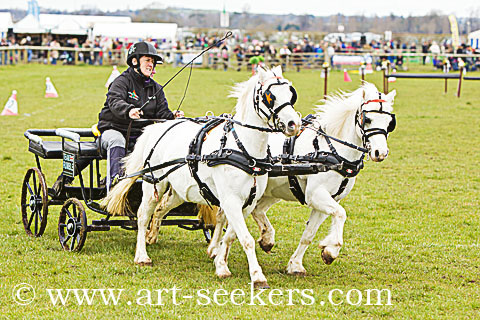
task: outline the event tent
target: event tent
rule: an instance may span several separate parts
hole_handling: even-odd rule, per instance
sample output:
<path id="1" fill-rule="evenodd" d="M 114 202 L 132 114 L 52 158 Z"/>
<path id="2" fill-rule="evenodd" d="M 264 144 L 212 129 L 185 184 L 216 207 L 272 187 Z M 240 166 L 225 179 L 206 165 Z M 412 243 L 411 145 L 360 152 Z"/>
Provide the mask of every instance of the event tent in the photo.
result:
<path id="1" fill-rule="evenodd" d="M 13 27 L 13 24 L 11 14 L 10 12 L 0 12 L 0 31 L 1 33 L 5 33 L 9 30 L 8 29 Z"/>
<path id="2" fill-rule="evenodd" d="M 14 33 L 43 33 L 62 34 L 83 35 L 87 35 L 89 29 L 93 28 L 96 23 L 114 23 L 127 24 L 131 23 L 131 18 L 126 16 L 101 16 L 79 15 L 57 14 L 39 14 L 39 19 L 37 20 L 33 15 L 29 14 L 14 25 Z"/>
<path id="3" fill-rule="evenodd" d="M 128 24 L 124 23 L 96 23 L 93 28 L 92 35 L 94 36 L 100 36 L 114 38 L 128 39 L 136 42 L 139 39 L 145 39 L 149 38 L 156 39 L 163 39 L 172 41 L 176 40 L 177 24 L 173 23 L 132 23 Z"/>
<path id="4" fill-rule="evenodd" d="M 468 35 L 468 45 L 469 43 L 471 47 L 476 50 L 480 50 L 480 30 L 478 30 L 473 32 Z"/>
<path id="5" fill-rule="evenodd" d="M 46 33 L 45 28 L 41 26 L 39 20 L 36 19 L 32 14 L 28 14 L 26 17 L 14 24 L 13 28 L 13 32 L 16 33 L 26 33 L 33 34 Z"/>

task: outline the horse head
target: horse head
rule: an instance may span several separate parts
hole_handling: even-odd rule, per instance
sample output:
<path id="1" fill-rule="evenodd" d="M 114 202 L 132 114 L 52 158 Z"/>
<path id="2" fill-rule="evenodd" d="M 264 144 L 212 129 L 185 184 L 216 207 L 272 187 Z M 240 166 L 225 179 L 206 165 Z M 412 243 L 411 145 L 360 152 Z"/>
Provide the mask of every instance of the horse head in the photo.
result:
<path id="1" fill-rule="evenodd" d="M 294 105 L 297 99 L 297 93 L 289 80 L 283 78 L 281 67 L 277 66 L 270 70 L 259 68 L 258 75 L 258 81 L 255 86 L 253 102 L 256 113 L 270 128 L 283 132 L 287 136 L 293 136 L 297 134 L 301 125 L 301 120 L 299 115 L 294 109 Z"/>
<path id="2" fill-rule="evenodd" d="M 363 144 L 368 150 L 371 159 L 376 162 L 382 162 L 388 155 L 389 150 L 387 143 L 388 134 L 394 130 L 396 125 L 396 121 L 395 114 L 392 113 L 393 109 L 394 98 L 396 94 L 395 90 L 386 95 L 381 93 L 376 90 L 375 86 L 366 83 L 363 87 L 362 103 L 356 114 L 356 126 L 357 132 L 362 138 Z"/>

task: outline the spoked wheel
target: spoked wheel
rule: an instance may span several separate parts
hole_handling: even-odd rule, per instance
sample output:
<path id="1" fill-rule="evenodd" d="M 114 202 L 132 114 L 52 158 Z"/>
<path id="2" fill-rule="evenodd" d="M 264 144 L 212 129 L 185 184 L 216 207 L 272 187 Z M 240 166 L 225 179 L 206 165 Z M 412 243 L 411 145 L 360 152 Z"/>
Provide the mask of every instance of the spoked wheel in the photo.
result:
<path id="1" fill-rule="evenodd" d="M 87 221 L 85 209 L 80 201 L 75 198 L 70 198 L 63 205 L 60 213 L 58 227 L 58 231 L 60 243 L 65 251 L 75 251 L 77 252 L 81 250 L 85 242 L 87 234 Z"/>
<path id="2" fill-rule="evenodd" d="M 22 220 L 26 234 L 33 237 L 40 237 L 44 232 L 47 224 L 48 208 L 48 199 L 47 188 L 43 173 L 37 168 L 30 168 L 26 174 L 22 185 L 21 204 Z"/>

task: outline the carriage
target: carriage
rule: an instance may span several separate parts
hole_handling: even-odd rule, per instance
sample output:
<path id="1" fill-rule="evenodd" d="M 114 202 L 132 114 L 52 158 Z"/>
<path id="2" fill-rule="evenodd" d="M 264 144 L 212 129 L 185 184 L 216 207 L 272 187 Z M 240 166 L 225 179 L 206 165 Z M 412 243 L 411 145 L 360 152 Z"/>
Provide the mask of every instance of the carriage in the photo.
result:
<path id="1" fill-rule="evenodd" d="M 84 245 L 88 233 L 96 231 L 109 231 L 113 226 L 128 230 L 137 230 L 136 215 L 126 215 L 119 217 L 102 209 L 97 201 L 103 198 L 106 194 L 106 188 L 102 182 L 100 171 L 100 161 L 105 159 L 96 143 L 94 134 L 90 128 L 61 128 L 59 129 L 28 129 L 24 135 L 29 141 L 29 151 L 35 155 L 36 166 L 27 170 L 22 184 L 21 203 L 22 220 L 26 234 L 33 237 L 41 237 L 45 231 L 50 206 L 57 205 L 61 206 L 57 227 L 60 244 L 67 251 L 80 251 Z M 198 212 L 197 204 L 185 203 L 170 211 L 166 218 L 162 220 L 161 225 L 168 226 L 176 226 L 189 230 L 201 230 L 207 242 L 210 241 L 212 226 L 207 226 L 201 219 L 197 218 Z M 45 175 L 42 169 L 40 158 L 45 160 L 55 159 L 62 160 L 63 164 L 63 176 L 73 177 L 77 175 L 80 186 L 74 186 L 67 184 L 63 178 L 59 192 L 47 186 Z M 138 180 L 128 195 L 133 213 L 137 210 L 141 200 L 141 180 Z M 77 174 L 76 160 L 88 161 L 88 178 L 85 179 L 81 170 Z M 88 222 L 86 208 L 105 217 Z M 48 140 L 41 139 L 48 136 Z"/>

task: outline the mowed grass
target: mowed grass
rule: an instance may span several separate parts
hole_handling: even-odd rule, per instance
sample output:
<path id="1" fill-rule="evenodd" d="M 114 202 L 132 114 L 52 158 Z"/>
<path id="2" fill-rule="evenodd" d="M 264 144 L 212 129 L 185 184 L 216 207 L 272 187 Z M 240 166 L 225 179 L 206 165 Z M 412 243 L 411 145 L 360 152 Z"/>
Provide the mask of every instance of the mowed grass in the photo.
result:
<path id="1" fill-rule="evenodd" d="M 224 289 L 231 293 L 236 287 L 249 293 L 249 277 L 246 257 L 237 241 L 234 245 L 228 260 L 232 278 L 219 279 L 215 276 L 213 263 L 206 255 L 206 244 L 202 234 L 171 227 L 162 228 L 158 243 L 146 248 L 154 262 L 153 267 L 137 267 L 133 262 L 137 233 L 116 228 L 108 232 L 89 233 L 83 251 L 75 254 L 62 251 L 58 241 L 57 229 L 59 206 L 49 207 L 48 226 L 43 238 L 35 239 L 25 236 L 20 211 L 21 184 L 26 170 L 35 165 L 34 156 L 28 152 L 24 131 L 30 128 L 89 127 L 96 123 L 98 113 L 105 100 L 105 84 L 112 67 L 60 66 L 29 66 L 0 67 L 0 101 L 2 107 L 14 89 L 18 91 L 19 117 L 0 117 L 0 316 L 7 318 L 127 318 L 246 319 L 387 318 L 480 318 L 480 220 L 479 209 L 480 171 L 478 167 L 480 150 L 480 82 L 463 82 L 461 99 L 455 98 L 456 81 L 449 81 L 449 94 L 443 94 L 443 80 L 399 80 L 389 87 L 397 90 L 395 105 L 397 129 L 389 138 L 390 156 L 382 163 L 366 162 L 366 167 L 360 174 L 354 189 L 342 203 L 349 215 L 345 225 L 344 246 L 338 259 L 330 266 L 323 265 L 317 243 L 328 231 L 330 219 L 323 224 L 303 260 L 308 273 L 307 277 L 290 277 L 284 271 L 290 256 L 295 251 L 310 211 L 297 203 L 281 203 L 273 207 L 269 216 L 276 230 L 276 245 L 270 256 L 257 248 L 258 259 L 273 290 L 312 289 L 315 303 L 302 306 L 299 294 L 294 295 L 293 305 L 288 305 L 288 298 L 273 299 L 284 303 L 276 306 L 268 302 L 268 292 L 262 294 L 267 306 L 250 305 L 248 296 L 244 305 L 198 305 L 196 299 L 182 299 L 173 304 L 171 294 L 164 294 L 164 305 L 136 305 L 138 289 L 169 289 L 175 286 L 190 296 L 200 289 L 208 289 L 213 302 L 213 290 Z M 236 101 L 227 97 L 231 84 L 249 79 L 249 72 L 194 70 L 183 109 L 187 116 L 199 116 L 210 110 L 217 114 L 231 111 Z M 105 306 L 99 298 L 93 305 L 79 305 L 72 299 L 64 306 L 53 306 L 45 289 L 49 288 L 106 288 L 125 289 L 120 304 Z M 317 71 L 306 70 L 299 73 L 287 72 L 284 76 L 292 81 L 299 95 L 297 109 L 304 115 L 311 113 L 323 94 L 323 84 Z M 24 281 L 36 289 L 35 301 L 25 306 L 15 304 L 12 295 L 13 288 Z M 165 89 L 171 108 L 175 108 L 182 97 L 187 75 L 186 71 Z M 366 305 L 366 289 L 390 289 L 392 305 Z M 328 89 L 355 90 L 359 85 L 358 75 L 352 73 L 353 83 L 343 83 L 343 73 L 332 72 Z M 41 161 L 49 187 L 62 169 L 60 160 Z M 45 79 L 49 75 L 61 96 L 57 99 L 44 99 Z M 348 305 L 345 295 L 350 289 L 357 289 L 364 294 L 360 305 Z M 162 84 L 177 70 L 168 67 L 159 68 L 155 78 Z M 366 78 L 382 90 L 382 77 L 377 73 Z M 249 229 L 254 237 L 259 237 L 256 225 L 248 218 Z M 337 306 L 328 303 L 328 291 L 339 289 L 333 296 Z M 351 301 L 358 302 L 358 292 L 353 292 Z M 88 219 L 99 218 L 91 212 L 87 212 Z M 221 296 L 219 302 L 230 300 Z M 155 294 L 152 303 L 158 303 Z"/>

